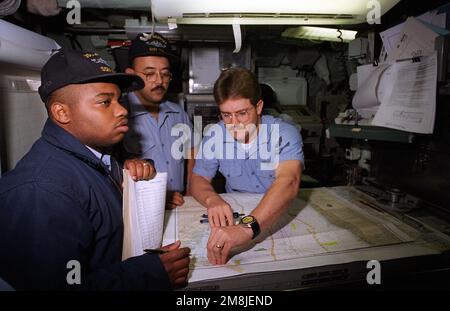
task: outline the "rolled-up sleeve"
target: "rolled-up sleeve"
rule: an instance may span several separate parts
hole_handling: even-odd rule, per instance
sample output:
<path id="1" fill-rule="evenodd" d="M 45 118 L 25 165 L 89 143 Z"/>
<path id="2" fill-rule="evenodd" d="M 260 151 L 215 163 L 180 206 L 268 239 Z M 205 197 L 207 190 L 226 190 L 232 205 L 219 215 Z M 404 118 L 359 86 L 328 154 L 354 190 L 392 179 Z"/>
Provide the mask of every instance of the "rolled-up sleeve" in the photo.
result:
<path id="1" fill-rule="evenodd" d="M 301 135 L 297 128 L 287 123 L 283 123 L 280 127 L 279 161 L 281 162 L 289 160 L 297 160 L 301 161 L 303 169 L 304 168 L 304 164 L 303 141 Z"/>
<path id="2" fill-rule="evenodd" d="M 214 177 L 219 167 L 219 161 L 216 159 L 206 159 L 198 157 L 196 157 L 195 164 L 193 171 L 196 174 L 204 177 L 208 177 L 210 178 Z"/>
<path id="3" fill-rule="evenodd" d="M 219 149 L 223 148 L 223 139 L 217 136 L 221 129 L 217 126 L 214 126 L 205 134 L 195 158 L 195 165 L 193 169 L 193 172 L 198 175 L 211 178 L 214 177 L 219 167 L 219 161 L 216 155 L 221 153 Z"/>

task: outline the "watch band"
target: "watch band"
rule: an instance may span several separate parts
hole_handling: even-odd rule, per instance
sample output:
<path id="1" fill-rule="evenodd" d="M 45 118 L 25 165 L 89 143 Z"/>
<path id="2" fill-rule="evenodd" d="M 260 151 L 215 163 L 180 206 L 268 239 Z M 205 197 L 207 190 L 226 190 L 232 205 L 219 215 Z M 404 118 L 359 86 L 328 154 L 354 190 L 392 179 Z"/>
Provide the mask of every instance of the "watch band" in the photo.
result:
<path id="1" fill-rule="evenodd" d="M 252 239 L 254 239 L 260 234 L 261 230 L 259 224 L 254 216 L 250 215 L 248 215 L 241 218 L 240 223 L 241 224 L 252 229 L 253 233 Z"/>

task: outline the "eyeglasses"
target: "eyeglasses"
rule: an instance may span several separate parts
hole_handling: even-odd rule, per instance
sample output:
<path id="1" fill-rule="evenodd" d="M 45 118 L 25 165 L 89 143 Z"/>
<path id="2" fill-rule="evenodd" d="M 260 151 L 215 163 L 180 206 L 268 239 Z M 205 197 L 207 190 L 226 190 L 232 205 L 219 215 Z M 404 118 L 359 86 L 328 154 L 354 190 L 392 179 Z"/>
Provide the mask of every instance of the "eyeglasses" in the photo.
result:
<path id="1" fill-rule="evenodd" d="M 158 73 L 162 81 L 167 83 L 168 82 L 172 80 L 172 76 L 171 72 L 167 71 L 159 71 L 161 72 L 155 71 L 151 71 L 145 72 L 135 71 L 135 72 L 143 74 L 145 77 L 146 82 L 154 82 L 158 79 L 157 78 Z"/>
<path id="2" fill-rule="evenodd" d="M 220 112 L 219 117 L 220 118 L 225 122 L 223 123 L 228 123 L 232 122 L 233 118 L 233 115 L 235 115 L 236 119 L 240 122 L 245 122 L 249 120 L 250 118 L 250 113 L 249 111 L 254 108 L 252 107 L 253 108 L 248 108 L 234 113 L 222 112 Z"/>

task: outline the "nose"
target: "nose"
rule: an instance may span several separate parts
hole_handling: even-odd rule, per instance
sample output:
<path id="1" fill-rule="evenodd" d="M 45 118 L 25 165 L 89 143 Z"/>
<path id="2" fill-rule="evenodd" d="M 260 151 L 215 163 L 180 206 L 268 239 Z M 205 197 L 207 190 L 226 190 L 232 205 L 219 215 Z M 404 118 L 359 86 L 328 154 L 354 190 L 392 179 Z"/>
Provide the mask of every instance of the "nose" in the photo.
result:
<path id="1" fill-rule="evenodd" d="M 155 79 L 154 83 L 161 84 L 163 81 L 162 76 L 160 72 L 156 71 L 155 74 Z"/>
<path id="2" fill-rule="evenodd" d="M 234 125 L 239 125 L 240 123 L 240 122 L 237 117 L 236 114 L 232 113 L 234 114 L 231 114 L 231 118 L 232 118 L 230 123 Z"/>
<path id="3" fill-rule="evenodd" d="M 115 102 L 115 115 L 119 117 L 126 117 L 128 115 L 128 111 L 117 99 Z"/>

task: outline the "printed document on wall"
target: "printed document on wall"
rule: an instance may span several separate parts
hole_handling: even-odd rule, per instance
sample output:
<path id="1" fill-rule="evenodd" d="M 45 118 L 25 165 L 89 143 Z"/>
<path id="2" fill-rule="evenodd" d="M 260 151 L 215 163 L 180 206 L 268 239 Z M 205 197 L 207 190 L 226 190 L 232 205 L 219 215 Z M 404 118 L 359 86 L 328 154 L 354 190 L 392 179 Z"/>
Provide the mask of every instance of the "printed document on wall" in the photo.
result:
<path id="1" fill-rule="evenodd" d="M 437 67 L 437 55 L 435 51 L 432 56 L 422 57 L 419 62 L 403 61 L 394 63 L 390 82 L 387 89 L 380 106 L 371 124 L 412 132 L 427 134 L 433 133 L 435 117 L 436 103 Z"/>
<path id="2" fill-rule="evenodd" d="M 435 49 L 434 44 L 436 39 L 439 35 L 428 26 L 413 17 L 411 17 L 405 22 L 397 42 L 388 53 L 387 62 L 392 62 L 397 60 L 408 59 L 414 57 L 428 56 L 432 55 Z"/>

